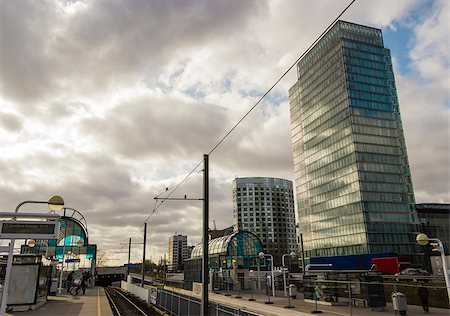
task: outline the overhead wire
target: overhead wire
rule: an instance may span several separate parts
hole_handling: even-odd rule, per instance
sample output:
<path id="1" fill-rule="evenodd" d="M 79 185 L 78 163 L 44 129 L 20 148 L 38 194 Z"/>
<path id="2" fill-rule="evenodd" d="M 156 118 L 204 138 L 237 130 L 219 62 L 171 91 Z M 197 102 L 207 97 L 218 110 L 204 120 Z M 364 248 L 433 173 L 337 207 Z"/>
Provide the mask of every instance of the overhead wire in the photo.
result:
<path id="1" fill-rule="evenodd" d="M 225 140 L 245 119 L 261 102 L 278 84 L 292 69 L 314 46 L 334 25 L 339 19 L 350 7 L 356 0 L 352 0 L 331 23 L 316 39 L 306 50 L 301 56 L 296 59 L 296 60 L 275 82 L 258 100 L 238 121 L 218 142 L 209 152 L 208 155 L 211 155 Z M 178 184 L 174 188 L 166 198 L 170 197 L 190 176 L 202 163 L 203 158 L 190 173 Z M 147 221 L 150 217 L 157 209 L 160 205 L 159 205 L 146 220 Z M 161 204 L 164 202 L 164 198 L 161 202 Z"/>
<path id="2" fill-rule="evenodd" d="M 247 117 L 264 99 L 279 83 L 298 63 L 314 46 L 334 25 L 341 17 L 353 4 L 357 0 L 352 0 L 340 13 L 328 26 L 314 41 L 296 60 L 275 82 L 257 101 L 235 124 L 212 148 L 207 154 L 210 155 L 220 146 Z M 160 196 L 166 192 L 169 191 L 169 194 L 158 203 L 158 200 L 155 200 L 155 205 L 149 216 L 148 216 L 144 222 L 137 230 L 132 237 L 136 234 L 161 206 L 164 202 L 173 195 L 181 185 L 187 181 L 199 166 L 203 163 L 204 159 L 201 159 L 197 164 L 181 181 L 170 190 L 165 190 L 165 191 L 155 197 Z"/>
<path id="3" fill-rule="evenodd" d="M 199 162 L 185 178 L 175 186 L 166 188 L 166 189 L 159 194 L 155 196 L 155 206 L 154 206 L 152 211 L 148 217 L 146 219 L 137 229 L 130 238 L 133 238 L 139 231 L 144 225 L 153 215 L 156 211 L 163 203 L 168 198 L 185 182 L 193 175 L 196 169 L 200 166 L 203 161 L 203 160 Z M 169 192 L 167 196 L 160 201 L 156 199 L 162 195 L 167 192 Z M 119 250 L 120 251 L 129 243 L 127 242 L 119 243 L 119 244 L 123 244 L 122 245 Z"/>

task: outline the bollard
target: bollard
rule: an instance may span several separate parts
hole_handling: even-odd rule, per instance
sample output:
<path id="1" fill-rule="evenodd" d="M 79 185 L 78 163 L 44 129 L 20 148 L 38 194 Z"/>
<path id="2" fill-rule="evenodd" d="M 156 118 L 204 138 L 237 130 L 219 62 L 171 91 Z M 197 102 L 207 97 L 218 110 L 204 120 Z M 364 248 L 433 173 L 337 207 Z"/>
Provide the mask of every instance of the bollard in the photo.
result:
<path id="1" fill-rule="evenodd" d="M 253 290 L 256 289 L 256 284 L 254 284 L 254 288 L 251 288 L 251 298 L 247 300 L 250 301 L 255 301 L 253 293 Z M 255 281 L 253 278 L 252 282 L 255 283 Z"/>
<path id="2" fill-rule="evenodd" d="M 349 295 L 349 315 L 352 316 L 352 294 L 351 283 L 350 280 L 348 285 Z"/>
<path id="3" fill-rule="evenodd" d="M 270 294 L 268 288 L 268 282 L 266 277 L 266 291 L 268 299 L 269 300 L 263 303 L 266 304 L 274 304 L 274 303 L 270 301 Z"/>
<path id="4" fill-rule="evenodd" d="M 291 308 L 295 308 L 295 306 L 292 306 L 291 303 L 291 297 L 292 296 L 288 295 L 288 305 L 286 306 L 284 306 L 284 308 L 291 309 Z"/>
<path id="5" fill-rule="evenodd" d="M 241 287 L 242 287 L 241 283 L 237 283 L 239 284 L 238 295 L 235 296 L 235 298 L 242 298 L 241 293 Z"/>
<path id="6" fill-rule="evenodd" d="M 317 307 L 317 282 L 314 288 L 314 294 L 315 306 L 315 310 L 314 310 L 310 312 L 314 314 L 318 313 L 322 313 L 322 311 L 318 310 Z"/>

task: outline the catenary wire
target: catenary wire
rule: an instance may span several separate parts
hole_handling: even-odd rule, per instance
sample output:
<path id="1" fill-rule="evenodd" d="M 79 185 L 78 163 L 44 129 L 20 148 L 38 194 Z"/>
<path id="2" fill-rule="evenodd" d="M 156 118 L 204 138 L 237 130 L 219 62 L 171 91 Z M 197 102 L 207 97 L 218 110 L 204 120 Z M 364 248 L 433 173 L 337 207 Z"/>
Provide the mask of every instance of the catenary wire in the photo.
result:
<path id="1" fill-rule="evenodd" d="M 341 17 L 353 4 L 357 0 L 352 0 L 340 13 L 329 25 L 300 56 L 296 60 L 275 82 L 258 100 L 235 124 L 212 148 L 208 153 L 210 156 L 247 117 L 264 99 L 292 69 L 314 46 L 334 25 Z M 158 200 L 156 200 L 155 206 L 149 215 L 141 226 L 137 230 L 132 237 L 136 235 L 136 234 L 153 215 L 166 200 L 184 183 L 186 182 L 199 166 L 203 163 L 204 159 L 201 159 L 197 164 L 188 174 L 188 175 L 175 186 L 170 190 L 169 194 L 158 203 Z M 167 192 L 167 190 L 156 196 L 157 197 L 161 196 L 163 193 Z"/>

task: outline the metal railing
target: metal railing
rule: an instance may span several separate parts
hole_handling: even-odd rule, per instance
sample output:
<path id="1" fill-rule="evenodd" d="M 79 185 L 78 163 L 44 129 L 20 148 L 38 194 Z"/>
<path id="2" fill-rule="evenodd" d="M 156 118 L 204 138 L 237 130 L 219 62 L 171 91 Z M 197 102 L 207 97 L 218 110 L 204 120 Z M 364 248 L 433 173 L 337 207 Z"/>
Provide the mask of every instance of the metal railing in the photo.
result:
<path id="1" fill-rule="evenodd" d="M 200 314 L 200 299 L 169 290 L 158 289 L 157 306 L 169 315 L 196 316 Z M 242 309 L 228 306 L 213 302 L 210 301 L 208 305 L 209 315 L 222 316 L 261 316 L 259 314 Z"/>

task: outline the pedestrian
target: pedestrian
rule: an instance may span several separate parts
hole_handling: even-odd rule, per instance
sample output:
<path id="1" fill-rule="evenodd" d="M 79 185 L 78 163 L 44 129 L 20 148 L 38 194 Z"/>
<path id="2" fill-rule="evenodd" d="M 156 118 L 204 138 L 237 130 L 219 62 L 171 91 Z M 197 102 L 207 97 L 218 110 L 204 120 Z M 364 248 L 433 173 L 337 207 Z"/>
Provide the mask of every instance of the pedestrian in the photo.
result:
<path id="1" fill-rule="evenodd" d="M 423 309 L 425 312 L 429 312 L 429 302 L 428 304 L 429 293 L 428 288 L 423 286 L 423 284 L 420 284 L 420 286 L 418 290 L 418 295 L 420 299 Z"/>
<path id="2" fill-rule="evenodd" d="M 75 272 L 71 271 L 68 275 L 66 281 L 67 293 L 71 292 L 70 291 L 70 289 L 72 285 L 73 277 L 73 273 Z"/>
<path id="3" fill-rule="evenodd" d="M 82 281 L 81 285 L 82 289 L 82 293 L 85 294 L 86 288 L 88 284 L 89 278 L 89 274 L 87 272 L 83 272 L 82 275 Z"/>

